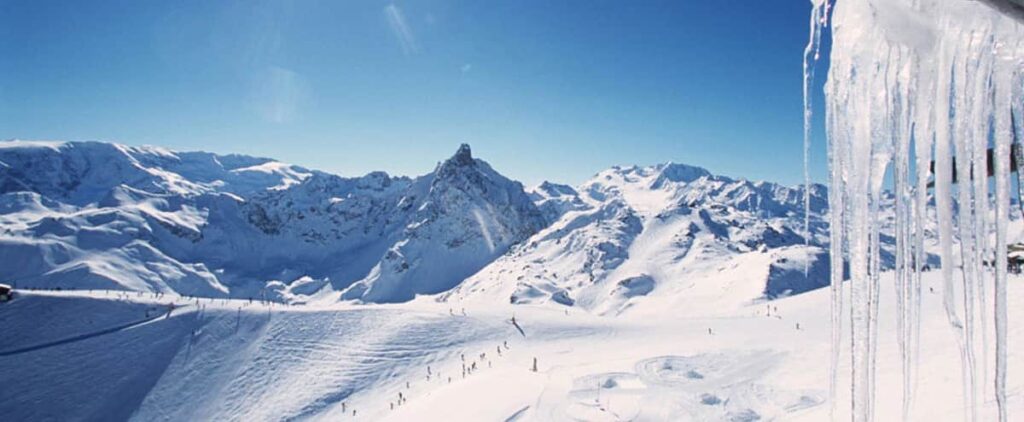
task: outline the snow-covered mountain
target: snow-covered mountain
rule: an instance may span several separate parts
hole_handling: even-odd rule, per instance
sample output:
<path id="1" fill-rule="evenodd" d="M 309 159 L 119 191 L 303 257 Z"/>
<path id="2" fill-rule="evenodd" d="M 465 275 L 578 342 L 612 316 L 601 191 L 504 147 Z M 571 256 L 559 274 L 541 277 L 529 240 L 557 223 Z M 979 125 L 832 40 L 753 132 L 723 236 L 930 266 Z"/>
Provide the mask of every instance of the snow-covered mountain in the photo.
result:
<path id="1" fill-rule="evenodd" d="M 648 167 L 615 167 L 600 173 L 577 189 L 548 183 L 536 187 L 532 195 L 553 224 L 484 269 L 446 296 L 444 300 L 500 300 L 515 303 L 554 303 L 584 307 L 600 313 L 617 314 L 643 302 L 646 295 L 668 296 L 679 300 L 655 302 L 661 306 L 735 307 L 735 297 L 744 297 L 744 302 L 802 292 L 828 284 L 827 233 L 823 217 L 828 202 L 824 186 L 812 185 L 810 238 L 803 235 L 804 189 L 713 175 L 703 168 L 677 164 L 667 164 Z"/>
<path id="2" fill-rule="evenodd" d="M 447 291 L 507 251 L 509 247 L 524 240 L 544 227 L 545 221 L 539 211 L 523 190 L 522 185 L 497 173 L 485 162 L 472 157 L 469 145 L 463 144 L 452 158 L 440 164 L 433 173 L 416 180 L 399 203 L 399 208 L 409 210 L 408 223 L 401 232 L 399 239 L 391 245 L 368 275 L 347 290 L 342 297 L 346 299 L 360 298 L 369 301 L 405 301 L 413 298 L 415 294 L 434 294 Z"/>
<path id="3" fill-rule="evenodd" d="M 167 291 L 200 296 L 261 297 L 289 300 L 346 289 L 344 298 L 380 302 L 411 300 L 416 294 L 438 293 L 450 288 L 544 226 L 545 220 L 518 182 L 508 180 L 474 157 L 466 144 L 429 174 L 413 179 L 376 172 L 357 178 L 345 178 L 260 158 L 199 153 L 178 153 L 151 147 L 138 148 L 97 142 L 10 142 L 0 143 L 0 223 L 4 228 L 0 243 L 0 277 L 25 286 L 83 289 L 118 289 Z"/>
<path id="4" fill-rule="evenodd" d="M 167 291 L 193 295 L 220 296 L 230 292 L 214 269 L 199 260 L 187 259 L 209 242 L 208 219 L 244 201 L 246 197 L 270 189 L 285 189 L 307 179 L 311 171 L 259 158 L 198 153 L 177 153 L 157 148 L 139 148 L 96 142 L 69 143 L 12 141 L 0 143 L 0 224 L 4 228 L 0 243 L 0 278 L 24 286 L 88 289 L 104 288 Z"/>
<path id="5" fill-rule="evenodd" d="M 340 300 L 396 302 L 441 292 L 440 300 L 471 299 L 575 305 L 600 313 L 622 313 L 652 294 L 678 297 L 680 306 L 723 306 L 714 300 L 723 289 L 743 289 L 748 300 L 802 292 L 827 283 L 828 264 L 824 253 L 826 192 L 822 186 L 812 186 L 810 249 L 803 245 L 803 189 L 717 176 L 701 168 L 678 164 L 610 168 L 577 188 L 546 182 L 526 192 L 522 185 L 499 174 L 464 145 L 427 175 L 414 178 L 389 176 L 381 171 L 350 179 L 260 158 L 88 142 L 9 142 L 0 143 L 0 277 L 23 286 L 158 291 L 202 296 L 263 297 L 281 301 Z"/>

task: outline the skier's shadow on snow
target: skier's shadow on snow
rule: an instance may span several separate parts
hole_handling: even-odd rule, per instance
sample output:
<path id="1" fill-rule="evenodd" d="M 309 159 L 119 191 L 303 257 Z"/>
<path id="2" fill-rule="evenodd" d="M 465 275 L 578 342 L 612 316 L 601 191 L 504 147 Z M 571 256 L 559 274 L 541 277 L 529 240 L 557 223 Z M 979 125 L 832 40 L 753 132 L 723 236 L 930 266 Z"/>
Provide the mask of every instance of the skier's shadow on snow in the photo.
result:
<path id="1" fill-rule="evenodd" d="M 511 323 L 525 339 L 526 335 L 524 331 L 515 319 L 514 319 L 510 321 Z"/>

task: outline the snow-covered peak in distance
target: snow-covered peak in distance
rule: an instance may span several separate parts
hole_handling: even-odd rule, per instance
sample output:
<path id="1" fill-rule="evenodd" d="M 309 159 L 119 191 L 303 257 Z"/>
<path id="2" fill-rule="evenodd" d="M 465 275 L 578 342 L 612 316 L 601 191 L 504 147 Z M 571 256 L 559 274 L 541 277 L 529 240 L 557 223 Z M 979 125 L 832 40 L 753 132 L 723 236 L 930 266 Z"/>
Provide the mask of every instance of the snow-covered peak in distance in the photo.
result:
<path id="1" fill-rule="evenodd" d="M 215 192 L 226 192 L 244 196 L 270 188 L 283 188 L 300 182 L 312 173 L 308 170 L 269 159 L 237 155 L 219 155 L 202 152 L 189 152 L 177 153 L 163 148 L 146 146 L 136 147 L 100 142 L 50 142 L 13 140 L 0 143 L 0 162 L 4 163 L 5 170 L 0 176 L 0 184 L 5 192 L 20 189 L 32 191 L 79 206 L 97 202 L 116 186 L 124 185 L 149 193 L 191 196 Z"/>
<path id="2" fill-rule="evenodd" d="M 658 189 L 667 182 L 692 182 L 705 177 L 712 177 L 711 173 L 705 169 L 698 167 L 683 164 L 667 163 L 653 167 L 653 170 L 658 173 L 658 177 L 652 182 L 651 188 Z"/>
<path id="3" fill-rule="evenodd" d="M 579 194 L 574 188 L 568 185 L 554 183 L 547 181 L 545 181 L 532 189 L 531 190 L 532 196 L 537 199 L 558 197 L 563 196 L 575 196 Z"/>
<path id="4" fill-rule="evenodd" d="M 564 214 L 570 211 L 585 209 L 591 207 L 581 199 L 579 193 L 571 186 L 545 181 L 527 191 L 532 201 L 538 206 L 548 223 L 552 223 Z"/>

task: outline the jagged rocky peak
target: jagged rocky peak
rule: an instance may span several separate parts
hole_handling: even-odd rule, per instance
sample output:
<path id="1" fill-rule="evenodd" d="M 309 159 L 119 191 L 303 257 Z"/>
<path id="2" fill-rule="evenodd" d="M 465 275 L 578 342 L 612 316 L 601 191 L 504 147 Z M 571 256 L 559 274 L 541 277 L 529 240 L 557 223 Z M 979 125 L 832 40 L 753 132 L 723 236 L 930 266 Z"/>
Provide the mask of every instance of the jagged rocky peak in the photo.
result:
<path id="1" fill-rule="evenodd" d="M 471 148 L 468 144 L 462 143 L 454 155 L 439 164 L 434 173 L 435 179 L 435 183 L 440 180 L 450 179 L 461 174 L 470 174 L 475 172 L 471 171 L 467 172 L 468 169 L 484 170 L 490 167 L 485 165 L 481 168 L 479 160 L 473 158 Z M 471 178 L 476 179 L 476 176 L 470 176 Z"/>
<path id="2" fill-rule="evenodd" d="M 470 146 L 463 144 L 452 157 L 439 164 L 434 173 L 419 180 L 413 190 L 418 190 L 424 181 L 429 181 L 429 189 L 421 196 L 407 195 L 398 208 L 413 210 L 404 229 L 365 278 L 355 283 L 343 293 L 342 299 L 369 302 L 398 302 L 410 300 L 419 294 L 434 294 L 449 290 L 508 250 L 511 246 L 524 240 L 543 228 L 548 222 L 524 191 L 521 184 L 500 174 L 484 161 L 472 158 Z"/>
<path id="3" fill-rule="evenodd" d="M 472 156 L 471 148 L 469 144 L 462 143 L 455 154 L 450 160 L 456 164 L 467 165 L 473 164 L 474 160 Z"/>

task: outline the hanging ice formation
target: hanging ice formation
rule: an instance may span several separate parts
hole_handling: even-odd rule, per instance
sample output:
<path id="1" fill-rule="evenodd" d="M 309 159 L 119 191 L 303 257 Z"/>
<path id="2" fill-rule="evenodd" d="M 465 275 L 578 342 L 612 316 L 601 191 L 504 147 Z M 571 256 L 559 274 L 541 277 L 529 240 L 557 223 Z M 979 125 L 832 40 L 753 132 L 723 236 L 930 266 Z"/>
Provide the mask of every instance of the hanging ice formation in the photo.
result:
<path id="1" fill-rule="evenodd" d="M 945 313 L 959 340 L 966 420 L 979 420 L 979 402 L 994 394 L 999 421 L 1006 421 L 1006 332 L 1007 228 L 1009 219 L 1011 142 L 1022 137 L 1020 123 L 1024 115 L 1024 19 L 1006 10 L 1020 0 L 953 1 L 949 0 L 838 0 L 812 0 L 811 36 L 805 60 L 815 59 L 822 31 L 831 13 L 832 44 L 825 105 L 829 157 L 833 332 L 832 403 L 836 412 L 837 371 L 845 317 L 848 311 L 851 352 L 850 410 L 854 421 L 873 421 L 878 302 L 882 279 L 879 246 L 879 209 L 886 172 L 891 168 L 896 227 L 895 286 L 898 298 L 897 325 L 903 380 L 904 419 L 912 409 L 920 316 L 920 274 L 926 260 L 924 245 L 930 197 L 934 196 Z M 843 298 L 843 261 L 850 263 L 849 298 Z M 988 154 L 991 147 L 994 164 L 994 192 L 990 192 Z M 805 67 L 805 96 L 809 96 L 813 63 Z M 805 124 L 809 125 L 810 102 L 805 99 Z M 989 330 L 994 336 L 995 351 L 990 350 Z"/>

